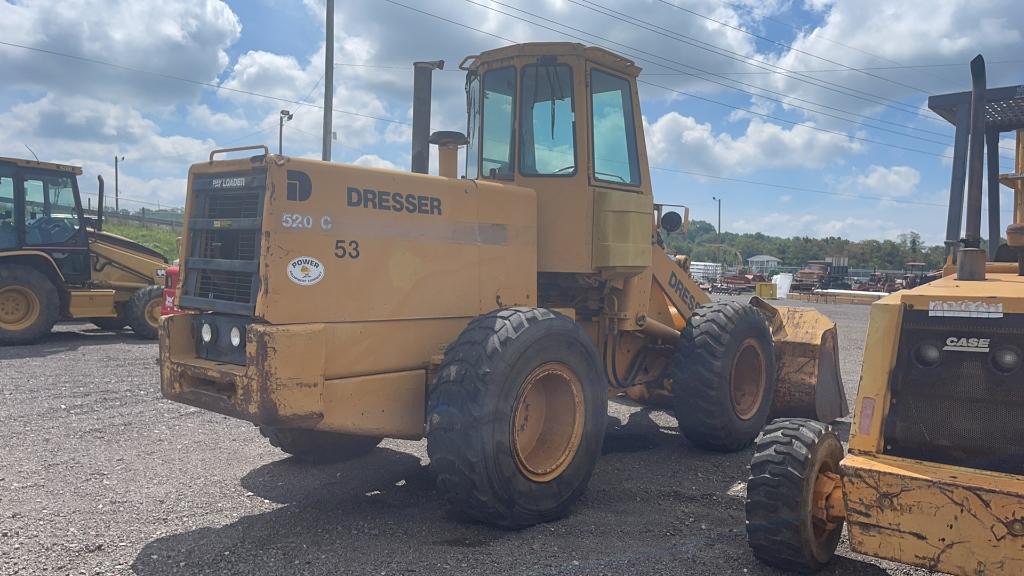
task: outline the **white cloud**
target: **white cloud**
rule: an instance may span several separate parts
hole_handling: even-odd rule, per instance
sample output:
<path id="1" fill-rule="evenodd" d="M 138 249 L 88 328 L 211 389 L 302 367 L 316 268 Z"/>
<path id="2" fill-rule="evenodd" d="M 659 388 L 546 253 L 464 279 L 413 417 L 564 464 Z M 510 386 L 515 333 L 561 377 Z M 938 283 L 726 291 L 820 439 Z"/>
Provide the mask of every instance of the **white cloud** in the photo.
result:
<path id="1" fill-rule="evenodd" d="M 921 178 L 920 172 L 912 167 L 903 165 L 888 167 L 871 165 L 865 173 L 850 177 L 841 181 L 839 188 L 845 192 L 854 193 L 864 193 L 874 196 L 880 196 L 886 198 L 905 198 L 915 194 Z"/>
<path id="2" fill-rule="evenodd" d="M 211 110 L 207 105 L 202 104 L 200 105 L 193 105 L 188 107 L 188 120 L 191 125 L 204 130 L 214 132 L 230 132 L 246 128 L 250 125 L 244 119 L 236 118 L 228 114 Z"/>
<path id="3" fill-rule="evenodd" d="M 874 112 L 882 109 L 881 105 L 868 101 L 879 97 L 899 100 L 918 99 L 925 95 L 970 89 L 970 77 L 966 65 L 979 51 L 990 61 L 1016 59 L 1024 37 L 1018 23 L 1024 20 L 1024 4 L 1017 0 L 990 0 L 981 3 L 970 0 L 905 0 L 896 3 L 886 0 L 808 0 L 805 5 L 823 14 L 824 20 L 820 26 L 803 30 L 791 44 L 794 48 L 779 55 L 774 63 L 789 70 L 858 68 L 941 62 L 960 62 L 966 66 L 959 68 L 874 70 L 867 73 L 848 71 L 814 74 L 815 78 L 844 86 L 838 94 L 836 86 L 822 87 L 779 75 L 770 75 L 772 88 L 789 95 L 859 112 Z M 1019 66 L 990 66 L 988 72 L 989 86 L 1019 83 Z M 899 114 L 900 122 L 914 122 L 914 116 Z M 851 97 L 851 88 L 862 92 Z M 929 129 L 938 126 L 928 122 Z"/>
<path id="4" fill-rule="evenodd" d="M 719 174 L 750 172 L 761 169 L 787 167 L 817 168 L 839 160 L 842 156 L 861 151 L 861 144 L 843 136 L 810 129 L 814 124 L 798 125 L 788 129 L 757 119 L 751 120 L 744 134 L 738 137 L 725 133 L 715 133 L 711 124 L 698 122 L 694 118 L 670 111 L 653 123 L 644 122 L 650 160 L 656 164 L 668 164 Z"/>
<path id="5" fill-rule="evenodd" d="M 44 160 L 83 166 L 86 174 L 81 181 L 83 190 L 94 189 L 96 174 L 105 175 L 109 187 L 113 182 L 113 156 L 122 154 L 126 159 L 121 168 L 121 187 L 127 196 L 146 202 L 157 201 L 172 205 L 182 206 L 185 192 L 184 177 L 189 163 L 199 160 L 217 145 L 214 141 L 177 135 L 163 135 L 157 123 L 146 118 L 137 110 L 125 104 L 114 104 L 86 97 L 62 98 L 49 94 L 37 100 L 17 105 L 0 115 L 0 156 L 25 157 L 23 144 L 27 144 Z M 158 172 L 169 168 L 180 176 L 172 177 L 136 178 L 131 175 Z"/>
<path id="6" fill-rule="evenodd" d="M 399 167 L 393 163 L 374 154 L 367 154 L 361 156 L 354 161 L 353 162 L 354 165 L 372 168 L 377 168 L 395 170 L 399 170 Z"/>
<path id="7" fill-rule="evenodd" d="M 111 2 L 107 0 L 83 0 L 55 3 L 41 0 L 13 3 L 0 1 L 0 35 L 5 41 L 83 57 L 113 62 L 124 66 L 203 81 L 213 81 L 229 61 L 225 49 L 240 36 L 241 26 L 235 13 L 221 0 L 163 0 L 159 2 Z M 5 88 L 25 87 L 63 95 L 85 94 L 113 99 L 142 108 L 165 106 L 199 94 L 199 86 L 23 49 L 1 47 L 0 76 L 5 79 Z"/>

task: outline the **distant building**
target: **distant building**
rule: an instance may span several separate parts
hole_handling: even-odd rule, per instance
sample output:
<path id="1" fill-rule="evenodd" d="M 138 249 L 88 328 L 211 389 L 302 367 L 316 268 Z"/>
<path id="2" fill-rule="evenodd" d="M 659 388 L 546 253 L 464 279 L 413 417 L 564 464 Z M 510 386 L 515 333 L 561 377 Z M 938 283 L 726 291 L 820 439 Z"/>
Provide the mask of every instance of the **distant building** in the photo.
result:
<path id="1" fill-rule="evenodd" d="M 722 276 L 723 270 L 722 264 L 710 262 L 690 262 L 690 273 L 695 281 L 703 283 L 711 283 L 716 281 Z"/>
<path id="2" fill-rule="evenodd" d="M 768 255 L 758 255 L 752 257 L 747 260 L 751 273 L 759 273 L 765 276 L 767 276 L 773 271 L 777 269 L 781 266 L 781 259 Z"/>

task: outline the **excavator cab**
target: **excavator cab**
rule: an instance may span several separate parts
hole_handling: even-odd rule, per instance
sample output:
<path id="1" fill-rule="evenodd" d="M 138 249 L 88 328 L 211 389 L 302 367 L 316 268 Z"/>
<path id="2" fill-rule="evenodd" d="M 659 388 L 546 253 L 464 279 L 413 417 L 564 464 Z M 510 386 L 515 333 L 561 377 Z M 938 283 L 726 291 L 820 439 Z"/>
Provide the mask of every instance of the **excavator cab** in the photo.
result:
<path id="1" fill-rule="evenodd" d="M 90 276 L 85 219 L 79 194 L 77 176 L 81 175 L 81 169 L 77 167 L 14 159 L 0 158 L 0 251 L 7 252 L 30 250 L 44 252 L 54 259 L 58 268 L 69 282 L 85 282 Z"/>

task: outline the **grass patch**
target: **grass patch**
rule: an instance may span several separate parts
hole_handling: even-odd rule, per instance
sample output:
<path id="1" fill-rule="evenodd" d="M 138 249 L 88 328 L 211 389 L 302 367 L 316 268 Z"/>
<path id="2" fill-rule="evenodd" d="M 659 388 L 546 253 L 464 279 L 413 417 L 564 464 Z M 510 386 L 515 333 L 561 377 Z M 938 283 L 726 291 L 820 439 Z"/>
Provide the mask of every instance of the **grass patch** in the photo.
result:
<path id="1" fill-rule="evenodd" d="M 105 232 L 109 232 L 132 240 L 159 252 L 166 257 L 169 262 L 178 258 L 177 247 L 177 238 L 181 235 L 180 231 L 158 226 L 146 227 L 135 225 L 106 221 L 103 227 Z"/>

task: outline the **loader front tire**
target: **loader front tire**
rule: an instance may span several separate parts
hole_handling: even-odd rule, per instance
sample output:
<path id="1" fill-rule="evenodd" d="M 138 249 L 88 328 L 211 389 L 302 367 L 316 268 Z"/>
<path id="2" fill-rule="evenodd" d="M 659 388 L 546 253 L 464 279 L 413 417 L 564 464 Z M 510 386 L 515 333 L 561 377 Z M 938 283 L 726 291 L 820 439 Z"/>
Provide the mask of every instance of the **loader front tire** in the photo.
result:
<path id="1" fill-rule="evenodd" d="M 126 306 L 126 313 L 127 323 L 137 335 L 144 339 L 157 339 L 163 301 L 163 288 L 155 285 L 137 290 L 131 297 Z"/>
<path id="2" fill-rule="evenodd" d="M 842 533 L 843 519 L 830 516 L 824 506 L 823 494 L 839 487 L 840 462 L 844 453 L 840 440 L 828 425 L 805 419 L 779 419 L 767 426 L 758 438 L 750 467 L 751 475 L 747 485 L 746 524 L 749 545 L 757 558 L 770 565 L 788 571 L 813 572 L 822 568 L 832 559 Z"/>
<path id="3" fill-rule="evenodd" d="M 89 321 L 100 329 L 110 331 L 118 331 L 124 329 L 128 324 L 122 305 L 118 304 L 117 309 L 118 315 L 114 317 L 98 317 L 90 318 Z"/>
<path id="4" fill-rule="evenodd" d="M 516 308 L 497 311 L 473 320 L 447 349 L 428 398 L 427 425 L 428 453 L 439 491 L 454 507 L 475 520 L 510 528 L 521 528 L 563 517 L 585 490 L 601 451 L 607 415 L 607 382 L 592 341 L 574 320 L 542 308 Z"/>
<path id="5" fill-rule="evenodd" d="M 270 444 L 301 461 L 318 464 L 334 463 L 353 459 L 369 453 L 380 443 L 381 439 L 377 437 L 359 436 L 315 430 L 259 426 L 260 434 L 269 440 Z"/>
<path id="6" fill-rule="evenodd" d="M 774 395 L 776 380 L 776 364 L 772 336 L 768 326 L 758 310 L 749 304 L 733 302 L 720 302 L 701 306 L 694 311 L 681 335 L 676 352 L 669 367 L 675 412 L 681 431 L 691 442 L 704 449 L 725 452 L 737 451 L 749 445 L 767 422 Z"/>
<path id="7" fill-rule="evenodd" d="M 17 264 L 6 264 L 0 267 L 0 345 L 18 345 L 29 344 L 50 333 L 60 314 L 60 299 L 57 289 L 46 275 L 31 267 Z"/>

